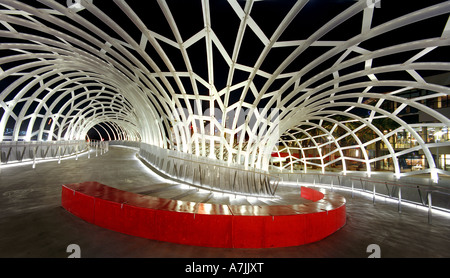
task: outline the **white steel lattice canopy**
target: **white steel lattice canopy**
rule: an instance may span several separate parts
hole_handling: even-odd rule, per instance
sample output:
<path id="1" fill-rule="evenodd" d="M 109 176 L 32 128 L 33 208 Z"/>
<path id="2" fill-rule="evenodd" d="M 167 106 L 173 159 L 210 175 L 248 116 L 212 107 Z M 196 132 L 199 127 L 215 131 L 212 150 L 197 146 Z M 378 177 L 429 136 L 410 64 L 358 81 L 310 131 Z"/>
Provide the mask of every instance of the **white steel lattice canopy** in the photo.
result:
<path id="1" fill-rule="evenodd" d="M 35 140 L 65 140 L 84 139 L 93 130 L 111 140 L 136 140 L 162 147 L 267 170 L 271 167 L 291 170 L 317 168 L 323 171 L 334 168 L 346 172 L 356 167 L 369 173 L 382 166 L 398 175 L 403 174 L 402 156 L 415 154 L 421 157 L 422 167 L 419 172 L 430 173 L 434 179 L 439 172 L 446 173 L 433 156 L 438 147 L 447 146 L 449 119 L 439 108 L 450 92 L 446 75 L 450 68 L 450 1 L 444 1 L 329 0 L 269 1 L 193 1 L 162 0 L 158 1 L 45 0 L 33 1 L 0 0 L 0 90 L 0 141 Z"/>

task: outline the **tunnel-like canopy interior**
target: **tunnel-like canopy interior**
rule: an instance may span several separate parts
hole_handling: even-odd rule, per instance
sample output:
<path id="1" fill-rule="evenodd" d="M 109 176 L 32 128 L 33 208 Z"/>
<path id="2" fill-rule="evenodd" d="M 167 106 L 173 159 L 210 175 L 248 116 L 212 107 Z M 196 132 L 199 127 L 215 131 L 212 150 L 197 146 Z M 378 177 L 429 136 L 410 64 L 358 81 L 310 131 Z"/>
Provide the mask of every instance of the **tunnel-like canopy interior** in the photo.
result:
<path id="1" fill-rule="evenodd" d="M 32 1 L 0 0 L 0 141 L 119 140 L 141 141 L 152 145 L 266 170 L 339 171 L 390 171 L 398 176 L 413 173 L 429 173 L 434 180 L 440 172 L 445 175 L 449 142 L 450 44 L 450 1 L 311 0 L 255 1 L 162 0 L 156 1 L 46 0 Z"/>

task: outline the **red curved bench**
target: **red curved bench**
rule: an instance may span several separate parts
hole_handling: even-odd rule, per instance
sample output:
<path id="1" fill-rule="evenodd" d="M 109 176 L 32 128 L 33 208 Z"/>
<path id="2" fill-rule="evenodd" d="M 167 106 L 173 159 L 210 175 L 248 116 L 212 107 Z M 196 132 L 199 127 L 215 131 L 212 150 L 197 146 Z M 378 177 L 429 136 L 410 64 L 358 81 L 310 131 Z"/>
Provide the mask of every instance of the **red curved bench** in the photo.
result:
<path id="1" fill-rule="evenodd" d="M 124 191 L 95 182 L 85 182 L 63 185 L 61 204 L 66 210 L 90 223 L 112 230 L 131 235 L 150 239 L 197 246 L 233 248 L 261 248 L 295 246 L 313 242 L 322 239 L 338 230 L 346 223 L 345 206 L 345 198 L 332 192 L 323 193 L 307 187 L 302 187 L 300 196 L 315 201 L 309 203 L 294 205 L 260 206 L 211 204 L 165 199 Z"/>

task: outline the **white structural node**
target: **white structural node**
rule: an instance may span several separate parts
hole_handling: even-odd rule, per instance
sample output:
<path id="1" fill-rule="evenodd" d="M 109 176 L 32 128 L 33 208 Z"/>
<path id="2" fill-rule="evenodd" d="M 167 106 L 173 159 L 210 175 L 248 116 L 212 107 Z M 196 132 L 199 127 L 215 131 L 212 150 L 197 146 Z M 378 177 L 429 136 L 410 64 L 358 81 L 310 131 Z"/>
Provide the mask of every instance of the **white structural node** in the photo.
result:
<path id="1" fill-rule="evenodd" d="M 149 145 L 198 157 L 214 159 L 228 167 L 237 165 L 244 170 L 272 172 L 285 171 L 306 173 L 332 171 L 344 174 L 358 170 L 369 176 L 376 171 L 389 171 L 398 178 L 415 174 L 428 174 L 436 182 L 440 174 L 446 174 L 449 139 L 448 96 L 450 92 L 450 1 L 399 1 L 381 0 L 312 1 L 164 0 L 153 1 L 51 0 L 28 1 L 0 0 L 0 141 L 64 141 L 93 139 L 137 141 Z M 272 192 L 264 176 L 261 189 Z"/>

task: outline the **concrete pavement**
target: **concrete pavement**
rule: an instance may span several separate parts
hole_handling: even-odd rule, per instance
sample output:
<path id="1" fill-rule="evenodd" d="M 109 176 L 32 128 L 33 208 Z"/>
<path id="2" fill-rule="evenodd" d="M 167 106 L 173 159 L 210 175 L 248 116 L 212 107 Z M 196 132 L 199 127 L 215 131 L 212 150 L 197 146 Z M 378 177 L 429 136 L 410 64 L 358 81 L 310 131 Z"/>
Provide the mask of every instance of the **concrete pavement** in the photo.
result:
<path id="1" fill-rule="evenodd" d="M 87 181 L 96 181 L 118 188 L 139 193 L 146 192 L 162 197 L 214 202 L 226 201 L 244 204 L 247 200 L 240 198 L 223 200 L 219 193 L 212 196 L 207 192 L 196 192 L 190 188 L 165 180 L 152 172 L 135 157 L 136 150 L 111 145 L 110 151 L 96 158 L 95 153 L 88 159 L 86 154 L 79 156 L 78 161 L 73 158 L 62 160 L 60 165 L 55 161 L 37 163 L 35 170 L 29 165 L 1 166 L 0 173 L 0 258 L 64 258 L 70 255 L 65 249 L 71 244 L 80 245 L 81 257 L 107 258 L 240 258 L 364 258 L 370 255 L 366 250 L 368 245 L 373 244 L 380 246 L 381 257 L 420 258 L 450 257 L 450 218 L 434 214 L 432 223 L 428 224 L 427 212 L 404 206 L 400 215 L 395 204 L 379 201 L 373 204 L 371 198 L 356 194 L 353 199 L 349 193 L 337 191 L 347 198 L 347 223 L 342 229 L 321 241 L 301 246 L 265 249 L 229 249 L 189 246 L 150 240 L 131 236 L 108 230 L 88 223 L 70 214 L 60 206 L 61 184 Z M 276 200 L 252 200 L 252 202 L 283 202 L 284 197 L 287 203 L 300 192 L 298 187 L 283 187 L 278 190 L 283 198 Z"/>

